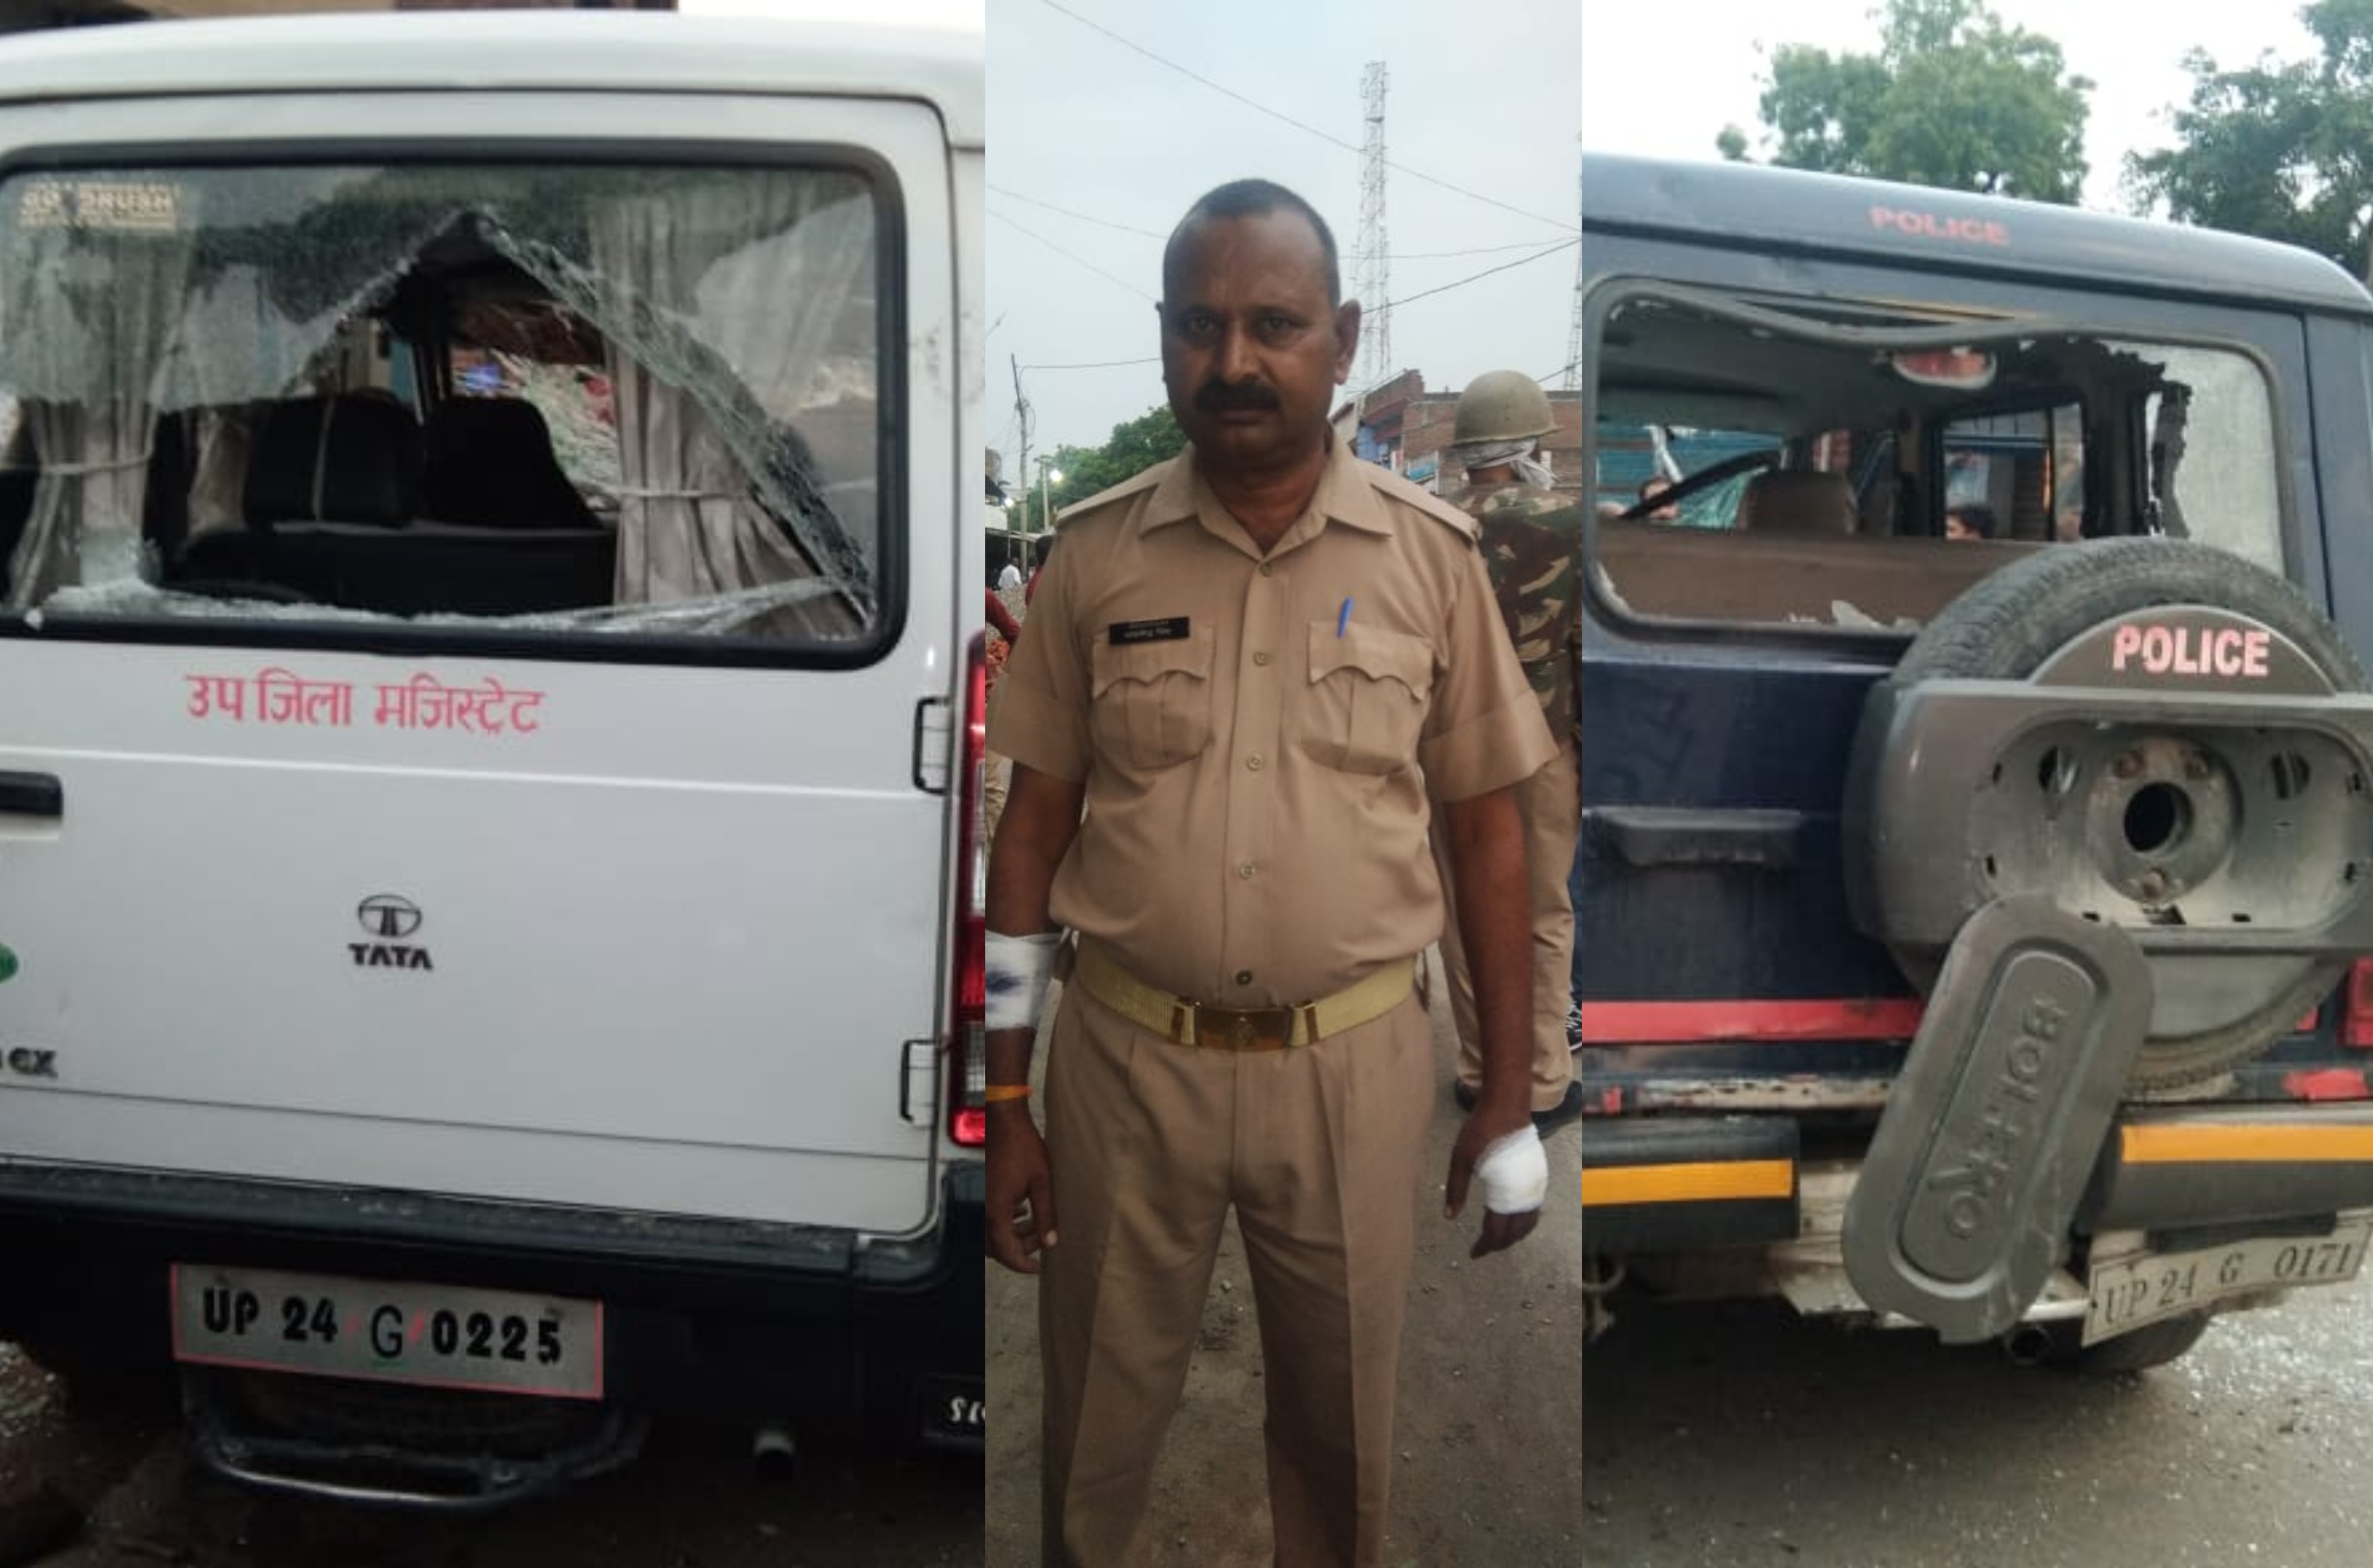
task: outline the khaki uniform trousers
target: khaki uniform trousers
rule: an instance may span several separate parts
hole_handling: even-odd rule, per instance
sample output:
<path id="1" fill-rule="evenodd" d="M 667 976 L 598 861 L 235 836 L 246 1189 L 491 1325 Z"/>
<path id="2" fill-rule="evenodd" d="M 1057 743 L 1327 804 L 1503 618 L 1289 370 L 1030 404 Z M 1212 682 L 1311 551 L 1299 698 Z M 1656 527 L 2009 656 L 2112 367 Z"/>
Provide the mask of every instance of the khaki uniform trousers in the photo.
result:
<path id="1" fill-rule="evenodd" d="M 1381 1562 L 1391 1471 L 1397 1371 L 1433 1086 L 1428 1016 L 1414 996 L 1386 1015 L 1303 1048 L 1239 1053 L 1179 1045 L 1140 1029 L 1072 986 L 1062 995 L 1048 1049 L 1046 1113 L 1058 1236 L 1042 1274 L 1044 1563 L 1069 1568 L 1125 1568 L 1147 1561 L 1146 1515 L 1153 1464 L 1182 1393 L 1228 1209 L 1233 1205 L 1247 1257 L 1263 1348 L 1266 1454 L 1276 1554 L 1280 1568 L 1362 1568 Z"/>
<path id="2" fill-rule="evenodd" d="M 1550 1109 L 1563 1101 L 1572 1076 L 1565 1025 L 1572 998 L 1574 922 L 1570 880 L 1579 836 L 1578 774 L 1575 746 L 1568 737 L 1554 758 L 1514 789 L 1525 838 L 1531 911 L 1534 1013 L 1531 1101 L 1535 1112 Z M 1441 947 L 1459 1041 L 1456 1078 L 1470 1089 L 1479 1089 L 1481 1077 L 1480 1034 L 1474 985 L 1455 912 L 1446 920 Z M 1455 886 L 1450 860 L 1446 814 L 1436 805 L 1432 834 L 1432 849 L 1446 891 Z"/>

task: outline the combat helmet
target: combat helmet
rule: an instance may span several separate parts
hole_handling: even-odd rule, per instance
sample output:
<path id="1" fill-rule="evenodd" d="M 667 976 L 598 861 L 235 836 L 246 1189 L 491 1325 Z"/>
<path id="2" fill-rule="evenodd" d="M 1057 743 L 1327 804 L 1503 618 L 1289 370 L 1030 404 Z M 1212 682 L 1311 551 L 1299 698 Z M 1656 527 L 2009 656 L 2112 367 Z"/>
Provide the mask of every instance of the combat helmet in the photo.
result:
<path id="1" fill-rule="evenodd" d="M 1540 437 L 1555 432 L 1556 425 L 1547 395 L 1529 376 L 1511 370 L 1492 370 L 1475 377 L 1462 392 L 1456 404 L 1452 445 Z"/>

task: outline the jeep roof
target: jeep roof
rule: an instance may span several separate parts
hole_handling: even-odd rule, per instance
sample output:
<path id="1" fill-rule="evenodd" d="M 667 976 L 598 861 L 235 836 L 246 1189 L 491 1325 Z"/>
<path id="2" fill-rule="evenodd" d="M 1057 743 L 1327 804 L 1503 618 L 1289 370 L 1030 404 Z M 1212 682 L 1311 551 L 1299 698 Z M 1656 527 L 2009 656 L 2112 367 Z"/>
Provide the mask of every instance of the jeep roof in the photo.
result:
<path id="1" fill-rule="evenodd" d="M 2287 303 L 2373 317 L 2373 295 L 2332 261 L 2292 246 L 2221 232 L 1992 196 L 1747 164 L 1667 162 L 1612 155 L 1584 154 L 1585 228 L 1601 231 L 1666 233 L 1764 252 L 1888 253 L 1891 265 L 1973 273 L 2115 277 L 2152 292 L 2223 298 L 2256 304 Z M 2001 240 L 1939 238 L 1908 232 L 1892 215 L 1998 232 Z"/>

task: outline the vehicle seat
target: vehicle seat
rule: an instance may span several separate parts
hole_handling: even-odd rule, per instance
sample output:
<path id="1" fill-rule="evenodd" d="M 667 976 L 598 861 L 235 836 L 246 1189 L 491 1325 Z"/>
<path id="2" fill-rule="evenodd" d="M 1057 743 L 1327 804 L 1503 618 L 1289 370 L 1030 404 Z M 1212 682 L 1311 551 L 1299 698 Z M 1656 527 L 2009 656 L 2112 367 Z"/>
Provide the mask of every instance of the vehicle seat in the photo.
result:
<path id="1" fill-rule="evenodd" d="M 1751 532 L 1806 535 L 1853 534 L 1857 532 L 1859 521 L 1852 487 L 1844 475 L 1822 471 L 1772 470 L 1758 474 L 1744 489 L 1738 514 L 1739 528 Z"/>
<path id="2" fill-rule="evenodd" d="M 329 521 L 389 528 L 403 528 L 420 512 L 423 439 L 416 420 L 405 405 L 370 393 L 284 400 L 266 408 L 252 445 L 243 499 L 243 513 L 251 527 L 266 529 L 287 522 Z"/>
<path id="3" fill-rule="evenodd" d="M 485 527 L 512 529 L 589 528 L 596 524 L 581 496 L 558 465 L 546 420 L 533 404 L 509 397 L 463 397 L 442 402 L 430 414 L 425 428 L 425 515 L 439 521 Z"/>
<path id="4" fill-rule="evenodd" d="M 615 539 L 578 505 L 579 527 L 536 518 L 526 530 L 415 521 L 423 508 L 423 433 L 406 407 L 369 393 L 279 403 L 265 412 L 251 450 L 244 494 L 245 532 L 209 534 L 191 544 L 178 578 L 269 584 L 292 589 L 316 603 L 390 614 L 511 614 L 605 604 L 613 598 Z"/>

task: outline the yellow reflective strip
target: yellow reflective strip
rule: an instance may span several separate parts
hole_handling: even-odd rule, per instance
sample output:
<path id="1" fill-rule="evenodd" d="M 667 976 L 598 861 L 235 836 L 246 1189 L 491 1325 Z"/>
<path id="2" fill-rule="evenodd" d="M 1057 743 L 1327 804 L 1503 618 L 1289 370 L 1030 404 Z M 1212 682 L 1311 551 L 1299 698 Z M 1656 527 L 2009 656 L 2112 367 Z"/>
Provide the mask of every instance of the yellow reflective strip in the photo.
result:
<path id="1" fill-rule="evenodd" d="M 1788 1160 L 1698 1163 L 1584 1168 L 1580 1177 L 1584 1206 L 1745 1199 L 1787 1199 L 1794 1188 L 1794 1164 Z"/>
<path id="2" fill-rule="evenodd" d="M 2122 1128 L 2122 1158 L 2125 1164 L 2373 1162 L 2373 1126 L 2328 1126 L 2265 1124 L 2198 1124 L 2194 1125 L 2139 1125 Z"/>

